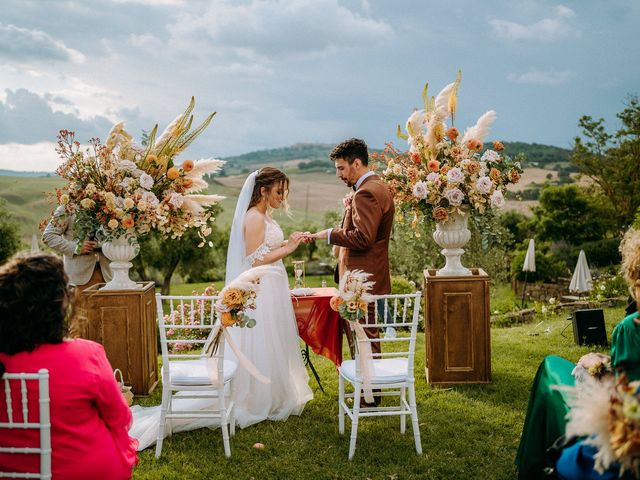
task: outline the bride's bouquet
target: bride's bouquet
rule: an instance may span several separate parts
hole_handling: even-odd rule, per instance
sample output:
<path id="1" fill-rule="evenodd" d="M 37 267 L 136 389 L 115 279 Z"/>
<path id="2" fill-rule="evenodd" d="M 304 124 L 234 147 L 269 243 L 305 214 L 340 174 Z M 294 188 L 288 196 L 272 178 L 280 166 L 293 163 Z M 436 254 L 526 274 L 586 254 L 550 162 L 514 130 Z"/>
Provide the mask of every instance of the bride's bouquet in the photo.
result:
<path id="1" fill-rule="evenodd" d="M 256 325 L 256 320 L 247 314 L 247 310 L 252 310 L 256 308 L 256 299 L 259 287 L 261 277 L 268 273 L 277 273 L 281 271 L 277 268 L 269 265 L 264 265 L 249 269 L 241 274 L 222 289 L 215 305 L 216 310 L 221 314 L 221 326 L 225 328 L 234 326 L 252 328 Z M 218 329 L 211 343 L 213 354 L 217 351 L 222 329 Z"/>
<path id="2" fill-rule="evenodd" d="M 121 236 L 141 236 L 155 229 L 165 237 L 178 238 L 189 228 L 197 228 L 203 244 L 211 231 L 209 224 L 213 219 L 211 207 L 225 197 L 197 194 L 209 186 L 203 176 L 218 171 L 225 162 L 216 159 L 186 160 L 176 164 L 178 155 L 208 126 L 214 114 L 209 115 L 198 127 L 192 129 L 194 101 L 193 97 L 187 109 L 174 120 L 160 136 L 156 138 L 157 124 L 142 145 L 135 144 L 131 134 L 126 131 L 123 123 L 116 124 L 110 131 L 104 145 L 97 138 L 91 139 L 89 148 L 83 149 L 71 131 L 61 129 L 56 150 L 64 162 L 57 170 L 57 174 L 69 183 L 56 191 L 57 202 L 64 207 L 66 215 L 75 215 L 74 236 L 79 242 L 91 237 L 105 242 Z"/>
<path id="3" fill-rule="evenodd" d="M 351 321 L 357 321 L 365 316 L 368 304 L 373 300 L 371 294 L 369 293 L 375 282 L 366 280 L 372 275 L 361 270 L 357 270 L 346 271 L 340 280 L 338 294 L 330 299 L 330 306 L 333 310 L 338 312 L 342 318 Z"/>

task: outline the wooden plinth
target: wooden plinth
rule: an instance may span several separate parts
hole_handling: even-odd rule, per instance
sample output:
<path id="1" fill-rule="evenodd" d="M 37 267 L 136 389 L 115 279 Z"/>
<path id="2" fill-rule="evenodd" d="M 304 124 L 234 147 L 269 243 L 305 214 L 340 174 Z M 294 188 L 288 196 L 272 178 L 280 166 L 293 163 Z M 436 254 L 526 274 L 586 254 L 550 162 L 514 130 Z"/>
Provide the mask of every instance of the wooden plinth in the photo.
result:
<path id="1" fill-rule="evenodd" d="M 80 337 L 102 343 L 112 367 L 121 369 L 126 384 L 131 385 L 133 393 L 137 395 L 148 395 L 157 385 L 158 379 L 156 311 L 154 282 L 139 283 L 140 289 L 134 290 L 113 290 L 103 291 L 99 290 L 104 284 L 97 284 L 84 290 L 81 294 L 80 307 L 85 318 L 80 331 Z"/>
<path id="2" fill-rule="evenodd" d="M 472 269 L 472 276 L 436 276 L 436 270 L 424 270 L 424 300 L 426 343 L 426 374 L 427 382 L 433 384 L 478 383 L 489 383 L 491 378 L 489 287 L 489 276 L 481 269 Z"/>

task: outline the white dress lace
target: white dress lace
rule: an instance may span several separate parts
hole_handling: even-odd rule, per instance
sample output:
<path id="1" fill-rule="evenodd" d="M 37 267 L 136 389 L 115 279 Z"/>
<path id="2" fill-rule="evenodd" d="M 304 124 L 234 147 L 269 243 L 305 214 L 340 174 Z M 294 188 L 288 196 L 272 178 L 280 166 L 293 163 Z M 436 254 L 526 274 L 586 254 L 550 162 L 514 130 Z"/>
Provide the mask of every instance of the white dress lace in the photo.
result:
<path id="1" fill-rule="evenodd" d="M 309 377 L 301 356 L 297 327 L 291 300 L 287 276 L 282 259 L 272 264 L 282 269 L 282 274 L 268 274 L 262 277 L 256 303 L 256 309 L 249 314 L 256 319 L 256 325 L 252 328 L 237 328 L 231 329 L 234 339 L 251 362 L 267 377 L 271 380 L 270 384 L 262 384 L 241 368 L 236 377 L 236 417 L 238 425 L 243 428 L 264 420 L 285 420 L 290 415 L 299 415 L 307 402 L 313 398 L 313 393 L 308 384 Z M 264 242 L 244 260 L 248 269 L 257 260 L 262 260 L 267 253 L 281 245 L 284 239 L 283 231 L 274 220 L 266 220 Z M 231 349 L 226 349 L 225 354 L 233 356 Z"/>

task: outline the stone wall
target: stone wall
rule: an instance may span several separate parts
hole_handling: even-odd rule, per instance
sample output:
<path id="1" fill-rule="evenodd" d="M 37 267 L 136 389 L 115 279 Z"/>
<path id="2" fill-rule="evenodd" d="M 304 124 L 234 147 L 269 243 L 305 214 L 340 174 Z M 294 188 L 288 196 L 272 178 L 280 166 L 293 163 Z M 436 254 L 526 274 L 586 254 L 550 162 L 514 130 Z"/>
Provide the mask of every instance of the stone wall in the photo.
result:
<path id="1" fill-rule="evenodd" d="M 569 295 L 569 289 L 570 279 L 559 278 L 557 283 L 547 284 L 549 283 L 527 283 L 526 287 L 525 296 L 527 300 L 538 301 L 548 301 L 549 298 L 555 298 L 556 300 L 560 300 L 562 296 Z M 516 279 L 512 280 L 512 288 L 515 292 L 516 298 L 522 298 L 524 282 Z"/>

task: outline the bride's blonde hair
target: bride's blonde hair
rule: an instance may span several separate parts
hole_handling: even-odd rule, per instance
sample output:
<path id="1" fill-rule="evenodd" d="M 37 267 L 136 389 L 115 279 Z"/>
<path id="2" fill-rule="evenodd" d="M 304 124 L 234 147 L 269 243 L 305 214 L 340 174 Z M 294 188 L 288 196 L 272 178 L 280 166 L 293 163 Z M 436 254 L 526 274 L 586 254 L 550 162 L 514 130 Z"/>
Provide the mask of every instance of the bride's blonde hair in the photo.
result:
<path id="1" fill-rule="evenodd" d="M 640 301 L 640 230 L 630 228 L 625 234 L 621 243 L 620 248 L 622 256 L 622 262 L 621 267 L 623 276 L 628 284 L 631 295 L 637 302 Z"/>
<path id="2" fill-rule="evenodd" d="M 271 189 L 280 185 L 283 187 L 283 200 L 282 207 L 286 214 L 289 212 L 288 196 L 289 192 L 289 185 L 290 181 L 286 174 L 276 168 L 267 166 L 259 169 L 255 178 L 255 183 L 248 209 L 258 204 L 262 198 L 261 189 L 264 186 L 268 193 Z"/>

